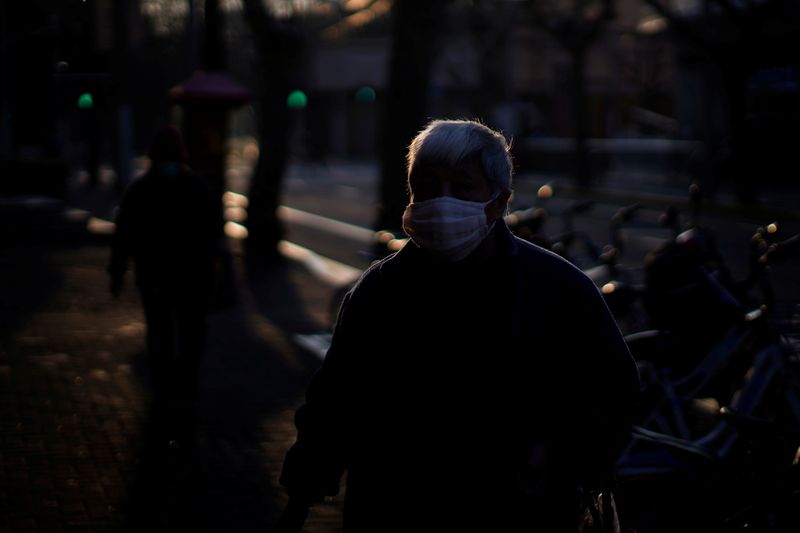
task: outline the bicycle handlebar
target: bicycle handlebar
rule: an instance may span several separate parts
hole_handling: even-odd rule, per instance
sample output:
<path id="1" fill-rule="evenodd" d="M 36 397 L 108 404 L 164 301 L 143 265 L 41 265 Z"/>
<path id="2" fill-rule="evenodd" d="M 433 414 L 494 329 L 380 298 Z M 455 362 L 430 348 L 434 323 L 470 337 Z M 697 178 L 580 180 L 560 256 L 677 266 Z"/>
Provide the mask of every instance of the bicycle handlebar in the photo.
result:
<path id="1" fill-rule="evenodd" d="M 781 262 L 789 258 L 794 251 L 795 253 L 800 245 L 800 234 L 795 234 L 793 236 L 768 246 L 766 251 L 760 256 L 759 263 L 765 266 L 779 262 Z"/>
<path id="2" fill-rule="evenodd" d="M 616 211 L 612 218 L 612 223 L 617 224 L 627 223 L 633 220 L 633 218 L 637 211 L 643 208 L 643 204 L 637 202 L 621 208 Z"/>
<path id="3" fill-rule="evenodd" d="M 719 411 L 719 415 L 740 430 L 757 435 L 762 435 L 768 432 L 792 437 L 796 439 L 800 437 L 800 429 L 792 426 L 769 419 L 742 413 L 731 407 L 727 406 L 722 406 Z"/>

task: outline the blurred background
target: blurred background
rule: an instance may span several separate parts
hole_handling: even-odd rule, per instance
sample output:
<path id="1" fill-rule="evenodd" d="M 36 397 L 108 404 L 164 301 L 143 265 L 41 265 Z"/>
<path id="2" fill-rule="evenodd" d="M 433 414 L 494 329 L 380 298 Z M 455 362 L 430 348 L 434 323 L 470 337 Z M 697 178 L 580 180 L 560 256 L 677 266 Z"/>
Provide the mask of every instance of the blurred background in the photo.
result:
<path id="1" fill-rule="evenodd" d="M 264 530 L 274 523 L 286 499 L 278 480 L 284 452 L 294 440 L 293 413 L 324 354 L 342 294 L 373 260 L 402 245 L 400 223 L 406 203 L 405 156 L 408 143 L 430 118 L 475 118 L 502 132 L 512 144 L 515 173 L 514 231 L 544 229 L 547 239 L 589 273 L 612 304 L 624 334 L 650 327 L 636 284 L 645 282 L 645 258 L 671 248 L 719 252 L 711 265 L 750 288 L 758 282 L 765 294 L 742 300 L 748 321 L 763 314 L 792 334 L 794 356 L 800 343 L 800 283 L 796 268 L 800 212 L 800 2 L 792 0 L 0 0 L 0 511 L 0 531 L 137 531 L 164 528 L 230 532 Z M 114 302 L 107 293 L 108 247 L 121 194 L 148 169 L 147 149 L 159 125 L 178 125 L 187 142 L 191 167 L 219 193 L 228 245 L 227 300 L 210 313 L 208 348 L 200 375 L 196 443 L 187 453 L 152 437 L 141 301 L 133 289 Z M 339 531 L 340 497 L 314 508 L 306 531 Z M 710 313 L 687 296 L 677 313 L 702 330 Z M 389 323 L 386 342 L 403 329 Z M 671 279 L 675 269 L 667 262 L 662 274 Z"/>
<path id="2" fill-rule="evenodd" d="M 706 197 L 730 193 L 741 206 L 758 203 L 763 188 L 797 187 L 794 147 L 798 146 L 800 6 L 795 2 L 772 0 L 436 0 L 424 4 L 386 0 L 39 0 L 3 3 L 0 95 L 2 191 L 63 193 L 69 184 L 59 165 L 88 183 L 112 182 L 121 190 L 141 168 L 140 158 L 156 125 L 168 121 L 181 125 L 207 160 L 192 162 L 218 174 L 228 189 L 247 188 L 261 215 L 250 222 L 252 239 L 274 239 L 279 232 L 270 216 L 277 204 L 287 163 L 353 160 L 376 164 L 381 179 L 373 228 L 396 228 L 404 202 L 403 148 L 428 117 L 479 118 L 512 139 L 518 172 L 566 177 L 574 184 L 587 188 L 622 179 L 625 184 L 655 186 L 701 184 Z M 222 170 L 219 158 L 246 156 L 250 167 Z M 226 183 L 244 173 L 262 186 Z M 216 140 L 199 132 L 213 124 Z"/>

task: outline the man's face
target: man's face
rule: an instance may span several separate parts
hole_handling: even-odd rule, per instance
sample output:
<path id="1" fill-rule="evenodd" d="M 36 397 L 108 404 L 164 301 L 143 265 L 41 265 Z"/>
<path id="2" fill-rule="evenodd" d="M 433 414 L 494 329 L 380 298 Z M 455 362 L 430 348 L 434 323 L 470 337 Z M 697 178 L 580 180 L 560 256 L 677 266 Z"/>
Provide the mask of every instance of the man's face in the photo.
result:
<path id="1" fill-rule="evenodd" d="M 486 202 L 492 199 L 493 192 L 478 158 L 470 158 L 462 163 L 455 169 L 439 165 L 419 166 L 409 179 L 411 202 L 420 202 L 443 196 L 474 202 Z M 487 221 L 491 222 L 500 218 L 504 213 L 510 194 L 502 191 L 495 200 L 486 206 Z"/>
<path id="2" fill-rule="evenodd" d="M 409 182 L 412 202 L 420 202 L 442 196 L 446 196 L 468 201 L 485 202 L 491 198 L 492 190 L 477 158 L 470 158 L 454 169 L 438 165 L 433 165 L 418 167 L 410 177 Z"/>

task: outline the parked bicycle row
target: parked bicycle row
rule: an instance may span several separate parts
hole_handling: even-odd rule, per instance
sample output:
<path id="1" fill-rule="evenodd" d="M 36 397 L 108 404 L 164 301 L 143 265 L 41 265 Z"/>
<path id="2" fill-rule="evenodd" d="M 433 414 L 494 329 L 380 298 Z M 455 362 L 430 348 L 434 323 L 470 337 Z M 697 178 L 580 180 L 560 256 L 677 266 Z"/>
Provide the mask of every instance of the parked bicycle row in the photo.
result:
<path id="1" fill-rule="evenodd" d="M 799 454 L 800 438 L 800 366 L 798 348 L 797 306 L 779 300 L 770 274 L 798 257 L 800 235 L 784 235 L 778 222 L 755 227 L 749 238 L 746 274 L 738 279 L 718 247 L 714 230 L 702 224 L 698 188 L 690 189 L 691 209 L 686 215 L 673 208 L 665 209 L 659 223 L 670 230 L 670 237 L 648 253 L 641 265 L 626 264 L 624 231 L 644 206 L 635 204 L 619 209 L 609 221 L 609 243 L 600 247 L 576 227 L 573 218 L 591 209 L 592 202 L 575 202 L 562 212 L 563 233 L 545 233 L 548 212 L 542 204 L 511 213 L 509 222 L 517 235 L 562 255 L 583 267 L 596 283 L 623 329 L 627 330 L 626 340 L 639 366 L 643 388 L 637 423 L 618 463 L 616 498 L 621 509 L 622 527 L 641 532 L 694 531 L 797 531 L 800 525 L 796 510 L 800 500 Z"/>
<path id="2" fill-rule="evenodd" d="M 800 441 L 800 302 L 786 301 L 773 284 L 774 273 L 795 268 L 800 248 L 800 235 L 787 234 L 780 221 L 764 221 L 743 232 L 738 257 L 722 252 L 716 230 L 705 223 L 699 188 L 690 187 L 687 210 L 669 206 L 653 218 L 653 207 L 638 202 L 617 208 L 605 223 L 608 230 L 598 229 L 595 200 L 559 201 L 559 210 L 551 209 L 554 189 L 543 185 L 534 204 L 521 207 L 506 215 L 506 222 L 516 235 L 562 256 L 579 266 L 596 283 L 622 330 L 640 369 L 642 393 L 635 427 L 618 463 L 616 496 L 623 528 L 643 533 L 674 531 L 800 531 L 800 518 L 794 510 L 800 503 L 799 453 Z M 382 231 L 374 252 L 376 257 L 397 250 L 405 238 Z M 636 241 L 636 254 L 629 254 L 635 233 L 646 227 L 661 238 Z M 643 255 L 642 241 L 654 244 Z M 596 239 L 605 232 L 606 243 Z"/>

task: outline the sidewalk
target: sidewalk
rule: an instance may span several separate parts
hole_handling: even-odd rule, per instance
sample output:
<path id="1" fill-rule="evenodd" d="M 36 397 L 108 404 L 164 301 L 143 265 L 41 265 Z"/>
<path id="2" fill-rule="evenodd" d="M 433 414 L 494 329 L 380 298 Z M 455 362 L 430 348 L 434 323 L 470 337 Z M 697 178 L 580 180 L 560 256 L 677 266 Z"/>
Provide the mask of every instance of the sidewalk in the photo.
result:
<path id="1" fill-rule="evenodd" d="M 690 181 L 688 176 L 671 173 L 636 172 L 629 170 L 617 170 L 598 176 L 591 187 L 583 189 L 577 186 L 570 175 L 524 172 L 516 173 L 513 179 L 516 193 L 535 192 L 537 187 L 546 183 L 554 187 L 557 195 L 568 197 L 580 197 L 625 204 L 640 202 L 659 208 L 671 205 L 682 208 L 688 206 Z M 704 208 L 709 212 L 734 217 L 742 217 L 761 221 L 772 217 L 785 220 L 800 221 L 800 182 L 790 185 L 760 184 L 757 188 L 757 197 L 753 205 L 743 206 L 731 189 L 732 183 L 722 183 L 714 194 L 704 198 Z M 287 188 L 297 179 L 301 188 L 312 182 L 316 186 L 325 186 L 326 181 L 340 183 L 344 182 L 356 187 L 369 190 L 376 194 L 379 186 L 379 165 L 373 161 L 330 161 L 323 165 L 299 162 L 289 166 L 287 173 Z"/>
<path id="2" fill-rule="evenodd" d="M 211 532 L 268 531 L 286 500 L 277 480 L 285 451 L 294 439 L 293 413 L 320 358 L 297 342 L 296 334 L 314 334 L 329 330 L 329 306 L 335 290 L 293 259 L 263 268 L 250 269 L 240 255 L 234 255 L 236 297 L 232 306 L 210 314 L 208 351 L 201 372 L 196 437 L 192 447 L 156 441 L 151 428 L 150 391 L 144 359 L 144 325 L 140 303 L 129 276 L 127 289 L 119 301 L 112 300 L 107 291 L 108 228 L 101 221 L 112 219 L 116 192 L 108 186 L 89 191 L 81 190 L 64 202 L 31 199 L 26 203 L 0 203 L 0 222 L 5 222 L 0 262 L 0 531 L 18 532 L 113 531 L 147 531 L 164 528 Z M 635 198 L 672 203 L 686 200 L 680 187 L 648 189 L 618 180 L 592 194 L 624 202 Z M 338 532 L 342 497 L 314 508 L 305 528 L 310 532 Z M 765 213 L 797 213 L 800 206 L 789 194 Z M 373 165 L 347 167 L 355 180 L 372 178 Z M 546 176 L 520 176 L 526 185 L 549 182 Z M 586 194 L 557 180 L 560 190 L 573 195 Z M 720 200 L 717 210 L 729 205 Z"/>
<path id="3" fill-rule="evenodd" d="M 105 268 L 108 255 L 107 236 L 71 232 L 54 236 L 45 224 L 22 240 L 7 242 L 0 250 L 0 527 L 0 532 L 94 532 L 163 530 L 224 532 L 269 531 L 286 499 L 277 481 L 284 453 L 294 438 L 293 413 L 320 358 L 292 343 L 292 334 L 315 332 L 327 327 L 329 298 L 334 290 L 313 277 L 295 261 L 249 270 L 240 256 L 235 256 L 236 299 L 232 306 L 210 314 L 208 351 L 201 372 L 194 446 L 156 441 L 151 429 L 150 391 L 144 359 L 144 323 L 139 299 L 129 276 L 126 290 L 117 302 L 108 295 Z M 309 532 L 338 531 L 341 499 L 315 507 L 306 526 Z"/>

